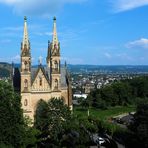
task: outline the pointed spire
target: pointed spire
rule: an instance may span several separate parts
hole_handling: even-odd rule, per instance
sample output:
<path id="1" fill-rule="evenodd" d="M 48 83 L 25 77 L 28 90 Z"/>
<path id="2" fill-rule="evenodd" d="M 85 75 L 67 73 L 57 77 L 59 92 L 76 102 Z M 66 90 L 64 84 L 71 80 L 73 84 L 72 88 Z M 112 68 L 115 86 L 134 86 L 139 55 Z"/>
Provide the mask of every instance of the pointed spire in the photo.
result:
<path id="1" fill-rule="evenodd" d="M 65 60 L 65 68 L 67 68 L 67 62 Z"/>
<path id="2" fill-rule="evenodd" d="M 25 15 L 24 20 L 24 33 L 22 46 L 24 49 L 25 45 L 28 50 L 29 48 L 29 40 L 28 36 L 27 23 L 27 17 Z"/>
<path id="3" fill-rule="evenodd" d="M 53 48 L 55 45 L 58 46 L 58 39 L 57 35 L 56 22 L 56 17 L 54 17 L 53 20 L 53 38 L 52 43 L 53 41 Z"/>

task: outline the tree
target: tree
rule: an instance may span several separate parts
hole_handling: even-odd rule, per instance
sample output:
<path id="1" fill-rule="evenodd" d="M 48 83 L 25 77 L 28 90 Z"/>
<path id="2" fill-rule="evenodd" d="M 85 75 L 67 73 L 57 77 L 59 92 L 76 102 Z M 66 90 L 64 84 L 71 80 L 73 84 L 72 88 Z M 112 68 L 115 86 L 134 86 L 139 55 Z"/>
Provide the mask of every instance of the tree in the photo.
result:
<path id="1" fill-rule="evenodd" d="M 144 77 L 139 77 L 134 79 L 130 81 L 129 82 L 132 87 L 132 92 L 133 96 L 142 98 L 147 97 L 148 97 L 148 77 L 146 76 L 142 76 Z"/>
<path id="2" fill-rule="evenodd" d="M 91 91 L 89 95 L 88 94 L 88 99 L 91 100 L 91 106 L 95 107 L 96 108 L 106 108 L 110 106 L 115 106 L 119 105 L 124 106 L 122 105 L 136 104 L 136 106 L 138 102 L 145 99 L 147 100 L 148 96 L 148 77 L 146 76 L 142 76 L 140 77 L 131 79 L 131 80 L 128 79 L 115 82 L 111 84 L 105 86 L 99 89 L 98 89 Z"/>
<path id="3" fill-rule="evenodd" d="M 37 136 L 40 134 L 39 130 L 38 130 L 34 127 L 29 125 L 32 125 L 32 120 L 28 117 L 24 117 L 24 128 L 25 132 L 23 133 L 25 133 L 23 137 L 25 137 L 23 139 L 24 147 L 28 148 L 32 148 L 36 147 L 37 144 L 40 140 L 41 139 Z"/>
<path id="4" fill-rule="evenodd" d="M 5 82 L 0 81 L 0 147 L 23 147 L 28 147 L 35 146 L 36 142 L 37 138 L 36 140 L 37 131 L 32 127 L 28 127 L 28 126 L 23 117 L 23 113 L 21 107 L 21 99 L 19 95 L 14 92 L 12 86 L 9 84 Z"/>
<path id="5" fill-rule="evenodd" d="M 112 86 L 105 86 L 105 87 L 101 89 L 101 98 L 106 101 L 106 103 L 109 107 L 110 105 L 113 106 L 117 105 L 117 100 L 118 102 L 116 93 L 114 93 L 114 90 Z"/>
<path id="6" fill-rule="evenodd" d="M 24 127 L 23 126 L 23 116 L 21 108 L 20 99 L 20 97 L 14 93 L 13 89 L 12 88 L 9 84 L 4 82 L 0 82 L 0 143 L 4 143 L 6 145 L 10 145 L 16 147 L 22 146 L 23 144 Z"/>
<path id="7" fill-rule="evenodd" d="M 52 98 L 47 102 L 40 100 L 40 102 L 38 104 L 35 117 L 35 127 L 41 131 L 41 135 L 40 136 L 42 141 L 39 144 L 39 146 L 44 146 L 48 144 L 49 145 L 52 147 L 53 146 L 59 146 L 60 142 L 61 139 L 64 131 L 64 127 L 70 124 L 71 114 L 71 113 L 68 106 L 63 103 L 65 102 L 61 99 Z"/>
<path id="8" fill-rule="evenodd" d="M 114 90 L 114 93 L 118 99 L 117 98 L 118 102 L 116 102 L 116 105 L 127 105 L 129 103 L 129 99 L 131 96 L 131 89 L 129 83 L 125 82 L 117 82 L 112 85 L 112 86 Z"/>
<path id="9" fill-rule="evenodd" d="M 148 115 L 148 102 L 146 103 L 147 102 L 140 104 L 137 106 L 137 110 L 134 116 L 133 124 L 132 122 L 130 126 L 131 127 L 129 127 L 132 132 L 134 132 L 134 138 L 138 139 L 137 140 L 137 144 L 141 146 L 139 147 L 147 148 L 148 146 L 148 140 L 147 142 L 148 136 L 148 117 L 147 119 Z"/>

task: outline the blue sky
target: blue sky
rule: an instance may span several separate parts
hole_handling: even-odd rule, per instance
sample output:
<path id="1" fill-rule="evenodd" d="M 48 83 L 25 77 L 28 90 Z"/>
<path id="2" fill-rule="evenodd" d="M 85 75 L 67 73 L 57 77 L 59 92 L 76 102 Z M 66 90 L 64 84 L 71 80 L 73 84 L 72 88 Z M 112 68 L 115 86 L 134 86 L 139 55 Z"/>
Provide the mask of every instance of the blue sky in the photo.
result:
<path id="1" fill-rule="evenodd" d="M 58 37 L 61 44 L 61 48 L 62 62 L 66 61 L 71 64 L 83 64 L 106 65 L 148 65 L 148 0 L 0 0 L 0 52 L 1 50 L 0 59 L 1 62 L 11 62 L 20 63 L 20 46 L 23 36 L 24 15 L 27 17 L 29 37 L 31 45 L 33 65 L 38 63 L 38 57 L 43 56 L 43 62 L 44 64 L 47 53 L 47 41 L 52 39 L 53 16 L 57 16 L 57 25 Z"/>

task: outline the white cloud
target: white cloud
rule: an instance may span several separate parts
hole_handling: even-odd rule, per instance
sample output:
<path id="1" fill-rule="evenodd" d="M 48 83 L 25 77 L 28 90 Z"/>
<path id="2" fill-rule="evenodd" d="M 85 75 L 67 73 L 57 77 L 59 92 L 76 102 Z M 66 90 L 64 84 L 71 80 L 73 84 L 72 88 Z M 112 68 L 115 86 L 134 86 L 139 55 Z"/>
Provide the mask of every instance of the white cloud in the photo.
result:
<path id="1" fill-rule="evenodd" d="M 15 3 L 20 1 L 18 0 L 0 0 L 0 2 L 1 2 L 9 4 Z"/>
<path id="2" fill-rule="evenodd" d="M 20 55 L 18 53 L 17 55 L 11 58 L 11 60 L 16 62 L 20 61 Z"/>
<path id="3" fill-rule="evenodd" d="M 18 37 L 18 33 L 23 31 L 23 26 L 15 26 L 11 27 L 6 27 L 0 28 L 0 37 L 1 37 L 5 40 L 6 40 L 8 41 L 6 42 L 11 42 L 7 40 L 9 39 L 7 38 L 14 37 L 12 38 L 17 37 Z M 4 39 L 5 37 L 6 39 Z"/>
<path id="4" fill-rule="evenodd" d="M 133 57 L 132 57 L 126 53 L 119 53 L 114 56 L 116 57 L 120 60 L 124 60 L 127 61 L 125 60 L 129 61 L 133 61 L 134 60 Z"/>
<path id="5" fill-rule="evenodd" d="M 108 59 L 112 58 L 112 55 L 108 53 L 104 53 L 105 57 L 110 58 Z"/>
<path id="6" fill-rule="evenodd" d="M 42 15 L 47 16 L 48 14 L 48 16 L 52 14 L 57 12 L 60 9 L 66 4 L 73 3 L 80 3 L 85 1 L 87 0 L 0 0 L 0 3 L 2 3 L 12 7 L 14 12 L 19 14 L 26 15 Z"/>
<path id="7" fill-rule="evenodd" d="M 53 33 L 51 32 L 41 32 L 43 33 L 39 32 L 35 32 L 34 34 L 40 36 L 52 36 Z"/>
<path id="8" fill-rule="evenodd" d="M 2 62 L 6 62 L 11 63 L 12 61 L 16 63 L 19 63 L 20 61 L 20 55 L 18 54 L 12 57 L 0 57 L 0 61 Z"/>
<path id="9" fill-rule="evenodd" d="M 24 26 L 23 25 L 21 26 L 11 26 L 0 28 L 0 38 L 2 38 L 2 40 L 0 40 L 0 43 L 4 43 L 8 42 L 7 43 L 11 41 L 7 39 L 9 38 L 13 39 L 15 38 L 20 39 L 18 40 L 22 39 L 23 35 L 23 30 Z M 45 26 L 47 25 L 40 25 L 32 24 L 28 24 L 28 26 L 29 38 L 33 36 L 51 36 L 52 33 L 47 31 L 45 31 L 49 29 Z"/>
<path id="10" fill-rule="evenodd" d="M 119 12 L 131 10 L 135 8 L 137 8 L 143 6 L 148 5 L 148 0 L 111 0 L 111 2 L 113 5 L 115 12 Z"/>
<path id="11" fill-rule="evenodd" d="M 76 41 L 75 42 L 77 41 L 80 42 L 81 38 L 82 35 L 83 37 L 83 30 L 79 31 L 81 30 L 77 30 L 73 29 L 74 30 L 68 29 L 67 28 L 65 29 L 60 32 L 58 32 L 59 41 L 60 41 L 62 49 L 64 46 L 64 48 L 68 46 L 70 45 L 68 44 L 72 41 Z"/>
<path id="12" fill-rule="evenodd" d="M 23 26 L 19 26 L 15 27 L 7 27 L 1 28 L 1 30 L 6 31 L 22 31 L 23 30 Z"/>
<path id="13" fill-rule="evenodd" d="M 83 59 L 79 58 L 65 57 L 61 57 L 61 62 L 64 63 L 65 61 L 69 64 L 84 64 L 84 63 Z"/>
<path id="14" fill-rule="evenodd" d="M 127 44 L 126 45 L 127 48 L 143 48 L 148 49 L 148 39 L 145 38 L 141 38 L 141 39 L 133 41 L 132 41 Z"/>

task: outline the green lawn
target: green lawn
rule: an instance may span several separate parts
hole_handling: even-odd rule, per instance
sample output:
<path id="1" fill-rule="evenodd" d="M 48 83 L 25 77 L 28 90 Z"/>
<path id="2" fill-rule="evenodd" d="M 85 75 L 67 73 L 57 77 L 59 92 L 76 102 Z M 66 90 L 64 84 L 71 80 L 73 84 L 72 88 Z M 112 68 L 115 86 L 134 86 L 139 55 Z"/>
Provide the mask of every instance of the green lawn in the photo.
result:
<path id="1" fill-rule="evenodd" d="M 112 107 L 106 110 L 102 110 L 98 109 L 90 108 L 90 116 L 92 116 L 98 119 L 104 120 L 114 116 L 120 115 L 121 114 L 135 111 L 136 107 L 135 109 L 135 106 L 118 106 L 116 107 Z M 84 109 L 80 107 L 74 107 L 74 114 L 78 116 L 79 117 L 84 117 L 84 118 L 88 116 L 87 114 L 87 112 L 88 114 L 87 109 Z"/>

